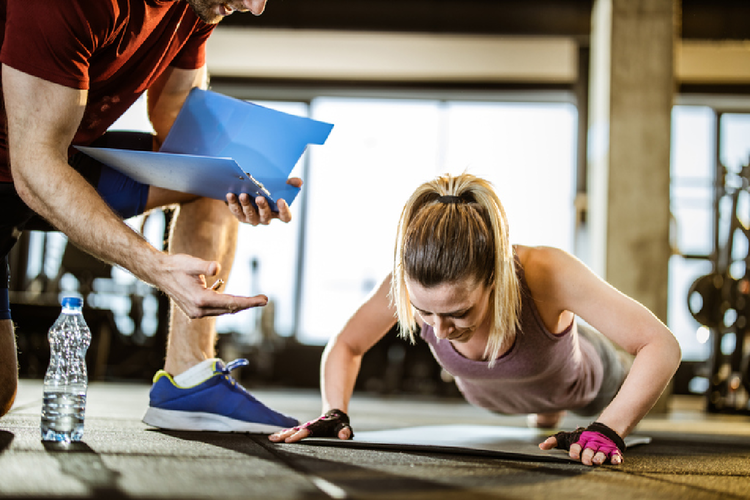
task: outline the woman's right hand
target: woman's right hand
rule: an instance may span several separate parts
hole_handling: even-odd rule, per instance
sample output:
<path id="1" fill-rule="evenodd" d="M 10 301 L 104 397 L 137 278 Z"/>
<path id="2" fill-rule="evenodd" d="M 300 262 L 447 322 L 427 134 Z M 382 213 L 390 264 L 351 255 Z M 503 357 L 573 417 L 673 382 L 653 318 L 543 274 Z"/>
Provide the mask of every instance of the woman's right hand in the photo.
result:
<path id="1" fill-rule="evenodd" d="M 269 440 L 276 442 L 294 443 L 311 436 L 320 437 L 337 437 L 343 440 L 347 440 L 352 438 L 354 434 L 349 422 L 349 416 L 344 412 L 337 409 L 332 409 L 323 415 L 300 426 L 282 430 L 269 436 Z"/>

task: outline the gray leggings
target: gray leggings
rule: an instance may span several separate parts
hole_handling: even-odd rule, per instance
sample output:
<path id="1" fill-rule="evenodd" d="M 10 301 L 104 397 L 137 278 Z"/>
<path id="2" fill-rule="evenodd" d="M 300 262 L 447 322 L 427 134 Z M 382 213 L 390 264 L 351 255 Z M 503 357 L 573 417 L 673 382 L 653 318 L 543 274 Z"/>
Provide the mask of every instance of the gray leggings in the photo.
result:
<path id="1" fill-rule="evenodd" d="M 581 408 L 570 410 L 576 414 L 582 416 L 598 415 L 615 397 L 629 371 L 633 357 L 617 347 L 606 337 L 588 325 L 578 323 L 578 333 L 589 341 L 598 353 L 603 365 L 603 378 L 601 387 L 596 397 L 588 404 Z"/>

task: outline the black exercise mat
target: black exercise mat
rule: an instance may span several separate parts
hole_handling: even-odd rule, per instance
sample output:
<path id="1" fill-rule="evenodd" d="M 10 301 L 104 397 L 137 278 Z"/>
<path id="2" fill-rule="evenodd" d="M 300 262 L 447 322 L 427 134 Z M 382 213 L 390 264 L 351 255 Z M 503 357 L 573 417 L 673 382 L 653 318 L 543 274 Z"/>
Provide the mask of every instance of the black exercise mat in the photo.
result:
<path id="1" fill-rule="evenodd" d="M 567 452 L 560 450 L 542 451 L 537 445 L 553 433 L 531 428 L 476 425 L 442 425 L 440 426 L 425 426 L 373 431 L 356 432 L 353 440 L 341 440 L 333 438 L 322 438 L 310 437 L 300 443 L 313 445 L 334 446 L 400 451 L 406 450 L 439 453 L 464 454 L 523 460 L 566 462 L 576 462 L 568 457 Z M 651 443 L 651 438 L 646 436 L 632 435 L 624 439 L 628 447 Z"/>

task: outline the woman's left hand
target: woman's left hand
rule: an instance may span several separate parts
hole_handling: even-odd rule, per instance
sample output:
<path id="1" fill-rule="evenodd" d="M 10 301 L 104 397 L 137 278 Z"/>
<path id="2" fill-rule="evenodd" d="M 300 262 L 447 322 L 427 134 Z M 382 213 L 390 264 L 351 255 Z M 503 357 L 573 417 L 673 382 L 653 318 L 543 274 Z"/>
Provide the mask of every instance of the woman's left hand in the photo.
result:
<path id="1" fill-rule="evenodd" d="M 585 465 L 601 465 L 608 462 L 616 466 L 623 462 L 623 452 L 626 446 L 623 440 L 614 430 L 599 422 L 595 422 L 586 428 L 580 428 L 570 432 L 560 432 L 548 438 L 538 446 L 543 450 L 557 448 L 569 451 L 570 458 L 581 461 Z"/>

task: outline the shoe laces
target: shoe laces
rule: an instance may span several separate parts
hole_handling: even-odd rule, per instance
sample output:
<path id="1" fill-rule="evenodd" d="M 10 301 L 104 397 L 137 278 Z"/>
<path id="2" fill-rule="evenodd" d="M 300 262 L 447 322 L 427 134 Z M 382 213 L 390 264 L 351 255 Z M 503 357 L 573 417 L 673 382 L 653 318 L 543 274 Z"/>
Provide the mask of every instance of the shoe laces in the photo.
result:
<path id="1" fill-rule="evenodd" d="M 245 366 L 249 366 L 249 360 L 241 358 L 228 363 L 223 369 L 222 367 L 221 373 L 228 375 L 232 371 L 237 368 Z"/>
<path id="2" fill-rule="evenodd" d="M 247 390 L 233 378 L 230 374 L 230 372 L 238 368 L 245 366 L 249 366 L 249 360 L 241 358 L 228 363 L 216 372 L 222 374 L 226 380 L 232 384 L 232 386 L 240 388 L 243 392 L 247 393 Z"/>

